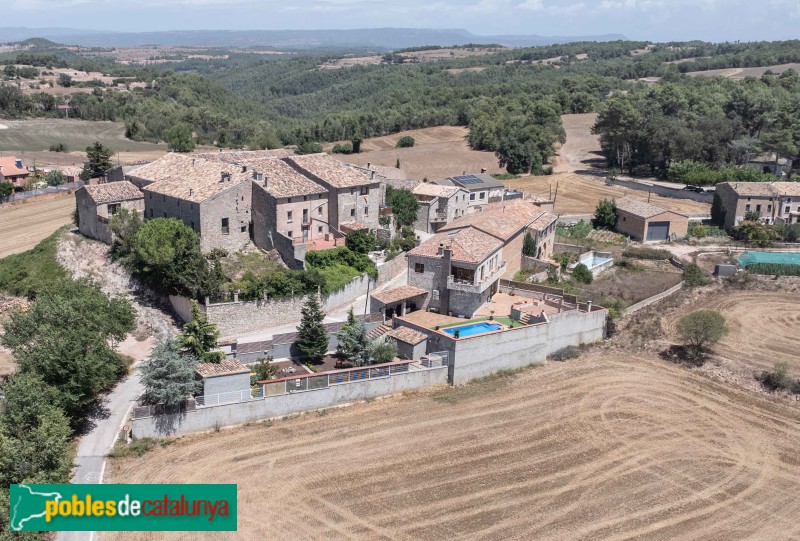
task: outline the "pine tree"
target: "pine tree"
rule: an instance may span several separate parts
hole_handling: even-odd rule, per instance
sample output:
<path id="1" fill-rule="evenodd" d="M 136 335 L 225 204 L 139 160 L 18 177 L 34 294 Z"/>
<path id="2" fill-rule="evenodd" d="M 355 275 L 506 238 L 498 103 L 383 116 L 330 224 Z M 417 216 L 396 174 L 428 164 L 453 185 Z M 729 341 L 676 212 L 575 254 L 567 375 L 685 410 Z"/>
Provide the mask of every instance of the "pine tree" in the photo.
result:
<path id="1" fill-rule="evenodd" d="M 147 361 L 142 368 L 142 382 L 145 388 L 144 402 L 148 404 L 163 404 L 170 406 L 179 404 L 189 396 L 199 391 L 199 382 L 195 379 L 194 368 L 197 362 L 197 357 L 181 351 L 180 345 L 173 340 L 167 340 L 156 345 Z"/>
<path id="2" fill-rule="evenodd" d="M 207 319 L 200 309 L 197 302 L 193 300 L 192 309 L 192 320 L 184 325 L 183 332 L 178 339 L 181 347 L 184 353 L 194 356 L 202 362 L 219 363 L 224 357 L 224 353 L 219 351 L 212 351 L 218 347 L 217 341 L 220 335 L 220 331 L 216 325 L 207 321 Z"/>
<path id="3" fill-rule="evenodd" d="M 527 232 L 524 238 L 523 245 L 523 250 L 522 248 L 523 255 L 531 257 L 536 257 L 536 244 L 531 235 L 530 232 Z"/>
<path id="4" fill-rule="evenodd" d="M 112 153 L 111 149 L 102 145 L 100 142 L 95 142 L 94 144 L 86 148 L 86 152 L 88 160 L 84 167 L 81 177 L 84 180 L 99 177 L 105 175 L 108 170 L 112 168 L 112 164 L 110 160 Z"/>
<path id="5" fill-rule="evenodd" d="M 317 296 L 313 294 L 308 297 L 301 311 L 302 316 L 300 325 L 297 327 L 298 335 L 297 346 L 299 351 L 307 357 L 313 362 L 321 361 L 327 352 L 328 346 L 328 334 L 322 322 L 325 316 Z"/>

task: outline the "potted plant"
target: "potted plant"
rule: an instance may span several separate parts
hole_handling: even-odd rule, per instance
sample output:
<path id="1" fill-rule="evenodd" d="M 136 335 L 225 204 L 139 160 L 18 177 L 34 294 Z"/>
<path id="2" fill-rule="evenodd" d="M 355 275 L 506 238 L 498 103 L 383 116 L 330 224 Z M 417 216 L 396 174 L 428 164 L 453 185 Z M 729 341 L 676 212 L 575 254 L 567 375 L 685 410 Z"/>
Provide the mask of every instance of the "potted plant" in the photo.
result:
<path id="1" fill-rule="evenodd" d="M 457 328 L 454 332 L 454 337 L 455 339 L 459 339 L 460 337 L 460 332 Z"/>
<path id="2" fill-rule="evenodd" d="M 490 321 L 494 319 L 494 316 L 495 310 L 490 310 L 490 314 L 489 319 Z"/>

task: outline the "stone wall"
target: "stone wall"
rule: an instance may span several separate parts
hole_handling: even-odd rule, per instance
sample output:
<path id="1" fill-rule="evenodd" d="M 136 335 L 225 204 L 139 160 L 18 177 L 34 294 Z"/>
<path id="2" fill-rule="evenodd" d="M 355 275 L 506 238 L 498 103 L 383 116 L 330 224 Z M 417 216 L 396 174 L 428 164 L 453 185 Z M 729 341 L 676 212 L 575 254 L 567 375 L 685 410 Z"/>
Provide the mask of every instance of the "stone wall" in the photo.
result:
<path id="1" fill-rule="evenodd" d="M 407 272 L 408 264 L 408 257 L 406 253 L 400 253 L 390 260 L 378 266 L 378 276 L 375 286 L 382 286 L 404 272 Z"/>
<path id="2" fill-rule="evenodd" d="M 192 318 L 192 301 L 185 297 L 176 296 L 170 295 L 169 298 L 170 303 L 173 309 L 184 322 L 189 322 Z"/>
<path id="3" fill-rule="evenodd" d="M 581 254 L 585 252 L 590 249 L 588 246 L 574 245 L 570 244 L 558 243 L 554 243 L 554 253 L 570 253 Z"/>
<path id="4" fill-rule="evenodd" d="M 299 322 L 301 318 L 301 308 L 305 301 L 305 297 L 294 297 L 286 299 L 275 299 L 241 302 L 231 302 L 212 304 L 203 307 L 209 322 L 216 324 L 220 328 L 221 336 L 226 337 L 268 328 Z"/>
<path id="5" fill-rule="evenodd" d="M 613 185 L 622 186 L 639 191 L 654 193 L 662 196 L 680 199 L 688 199 L 704 203 L 712 203 L 713 199 L 714 191 L 705 191 L 702 193 L 659 185 L 656 184 L 652 185 L 646 184 L 632 180 L 612 179 L 606 179 Z"/>
<path id="6" fill-rule="evenodd" d="M 367 294 L 368 289 L 374 289 L 374 283 L 368 275 L 366 274 L 356 277 L 343 288 L 328 295 L 322 295 L 323 310 L 329 312 L 353 302 L 356 298 Z"/>
<path id="7" fill-rule="evenodd" d="M 211 430 L 221 426 L 229 426 L 273 418 L 306 411 L 330 407 L 433 386 L 447 384 L 448 367 L 439 367 L 395 374 L 389 377 L 338 384 L 323 388 L 256 399 L 248 402 L 198 408 L 181 414 L 164 415 L 131 420 L 132 435 L 137 438 L 159 437 Z"/>

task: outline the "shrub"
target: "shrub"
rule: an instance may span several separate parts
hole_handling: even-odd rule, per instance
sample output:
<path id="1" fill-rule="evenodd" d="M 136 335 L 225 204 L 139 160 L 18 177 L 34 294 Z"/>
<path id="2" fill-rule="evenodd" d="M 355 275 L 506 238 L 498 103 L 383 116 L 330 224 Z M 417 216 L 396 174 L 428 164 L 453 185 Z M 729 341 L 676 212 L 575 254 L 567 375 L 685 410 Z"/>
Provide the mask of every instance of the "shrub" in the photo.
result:
<path id="1" fill-rule="evenodd" d="M 616 211 L 616 204 L 614 200 L 603 199 L 602 201 L 598 202 L 594 216 L 593 224 L 595 227 L 611 229 L 616 225 L 617 218 Z"/>
<path id="2" fill-rule="evenodd" d="M 788 373 L 788 364 L 785 362 L 776 363 L 772 371 L 764 371 L 756 377 L 762 384 L 766 388 L 773 391 L 782 390 L 786 390 L 795 394 L 800 394 L 800 379 L 792 380 Z"/>
<path id="3" fill-rule="evenodd" d="M 353 153 L 353 146 L 349 142 L 344 144 L 337 144 L 333 146 L 331 152 L 335 154 L 349 154 Z"/>
<path id="4" fill-rule="evenodd" d="M 63 143 L 58 143 L 50 146 L 49 149 L 50 152 L 65 153 L 69 152 L 67 145 Z"/>
<path id="5" fill-rule="evenodd" d="M 562 269 L 566 269 L 569 264 L 575 259 L 575 254 L 567 252 L 563 252 L 561 253 L 553 254 L 552 259 L 560 264 Z"/>
<path id="6" fill-rule="evenodd" d="M 724 316 L 718 312 L 711 310 L 700 310 L 684 316 L 677 325 L 677 332 L 691 357 L 696 360 L 702 358 L 705 349 L 717 342 L 728 333 Z"/>
<path id="7" fill-rule="evenodd" d="M 317 142 L 309 141 L 305 141 L 298 145 L 294 152 L 298 155 L 301 155 L 319 153 L 323 152 L 323 148 L 321 144 Z"/>
<path id="8" fill-rule="evenodd" d="M 702 269 L 697 265 L 693 263 L 686 265 L 683 272 L 683 278 L 685 282 L 685 286 L 690 288 L 705 285 L 710 283 L 710 279 Z"/>
<path id="9" fill-rule="evenodd" d="M 415 139 L 411 136 L 402 136 L 398 141 L 395 148 L 412 148 L 415 144 Z"/>
<path id="10" fill-rule="evenodd" d="M 252 377 L 257 381 L 274 379 L 279 373 L 279 369 L 277 365 L 271 362 L 274 360 L 271 355 L 257 359 L 257 363 L 252 370 L 256 374 Z"/>
<path id="11" fill-rule="evenodd" d="M 669 250 L 643 247 L 637 248 L 629 248 L 623 251 L 622 256 L 625 257 L 634 259 L 655 260 L 663 260 L 670 259 L 672 255 Z"/>
<path id="12" fill-rule="evenodd" d="M 580 263 L 573 269 L 572 274 L 575 280 L 581 283 L 587 284 L 591 284 L 593 280 L 593 276 L 591 272 L 586 265 Z"/>
<path id="13" fill-rule="evenodd" d="M 374 234 L 367 230 L 356 230 L 347 235 L 346 240 L 346 247 L 355 252 L 361 254 L 366 254 L 374 249 L 377 243 L 377 240 Z"/>
<path id="14" fill-rule="evenodd" d="M 550 354 L 549 358 L 554 361 L 562 362 L 580 357 L 581 351 L 578 347 L 574 346 L 568 346 Z"/>
<path id="15" fill-rule="evenodd" d="M 612 321 L 616 321 L 624 315 L 626 304 L 622 298 L 613 296 L 609 296 L 603 301 L 602 306 L 608 309 L 608 316 Z"/>
<path id="16" fill-rule="evenodd" d="M 646 268 L 642 265 L 632 260 L 623 257 L 614 261 L 614 266 L 636 272 L 642 271 Z"/>

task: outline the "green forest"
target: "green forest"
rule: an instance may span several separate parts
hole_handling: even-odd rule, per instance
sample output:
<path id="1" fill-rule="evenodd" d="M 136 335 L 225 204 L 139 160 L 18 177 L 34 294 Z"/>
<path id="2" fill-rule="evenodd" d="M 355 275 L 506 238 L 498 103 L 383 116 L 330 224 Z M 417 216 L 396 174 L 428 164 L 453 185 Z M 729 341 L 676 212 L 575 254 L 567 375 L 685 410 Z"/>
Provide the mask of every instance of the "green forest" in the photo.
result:
<path id="1" fill-rule="evenodd" d="M 338 69 L 319 69 L 319 65 L 332 57 L 320 54 L 274 55 L 231 53 L 227 59 L 193 59 L 138 67 L 116 64 L 97 55 L 87 58 L 44 41 L 26 52 L 0 54 L 0 62 L 100 71 L 124 81 L 147 81 L 147 87 L 124 92 L 100 86 L 72 97 L 73 116 L 80 119 L 124 121 L 128 138 L 144 141 L 165 140 L 172 126 L 190 125 L 198 144 L 261 149 L 301 143 L 359 139 L 438 125 L 467 125 L 472 148 L 497 152 L 500 163 L 512 173 L 542 172 L 558 141 L 564 139 L 560 114 L 599 111 L 598 131 L 610 166 L 633 171 L 640 167 L 665 178 L 673 164 L 692 161 L 712 169 L 739 164 L 760 153 L 777 152 L 782 158 L 797 159 L 800 140 L 800 84 L 794 71 L 742 80 L 688 77 L 686 71 L 800 62 L 800 41 L 712 44 L 700 42 L 653 44 L 633 41 L 589 42 L 531 48 L 503 49 L 490 54 L 428 62 L 404 62 L 402 57 L 387 54 L 391 62 Z M 56 98 L 43 93 L 25 94 L 13 85 L 14 74 L 0 88 L 0 117 L 58 116 Z M 661 77 L 656 85 L 636 80 L 643 77 Z M 554 65 L 535 61 L 561 57 Z M 479 67 L 480 71 L 455 72 L 451 71 Z"/>

